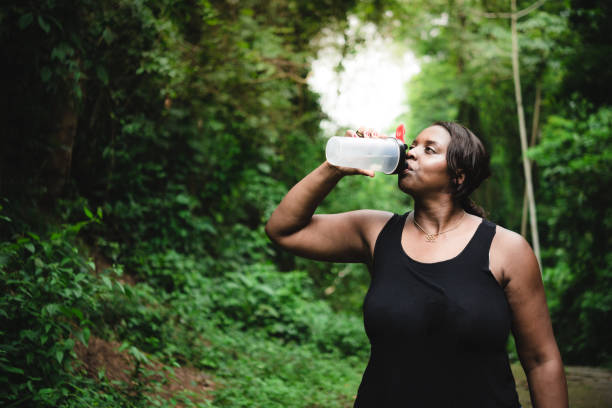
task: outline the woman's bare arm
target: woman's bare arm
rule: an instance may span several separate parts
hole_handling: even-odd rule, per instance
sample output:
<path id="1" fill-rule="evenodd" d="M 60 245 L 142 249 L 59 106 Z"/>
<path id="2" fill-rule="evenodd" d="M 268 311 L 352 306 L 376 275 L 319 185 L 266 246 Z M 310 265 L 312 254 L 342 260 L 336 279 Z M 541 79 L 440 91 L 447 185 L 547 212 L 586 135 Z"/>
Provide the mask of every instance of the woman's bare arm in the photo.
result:
<path id="1" fill-rule="evenodd" d="M 272 241 L 294 254 L 312 259 L 337 262 L 370 262 L 371 254 L 377 226 L 379 231 L 391 215 L 390 213 L 371 210 L 362 210 L 336 214 L 313 215 L 317 207 L 343 176 L 349 174 L 360 174 L 373 176 L 373 172 L 362 170 L 337 167 L 325 162 L 293 187 L 287 194 L 272 214 L 266 225 L 266 232 Z"/>
<path id="2" fill-rule="evenodd" d="M 499 247 L 503 256 L 503 274 L 507 282 L 505 292 L 512 311 L 513 319 L 512 329 L 515 338 L 518 355 L 527 377 L 532 403 L 535 408 L 559 408 L 568 407 L 567 385 L 562 361 L 554 335 L 545 296 L 544 288 L 538 263 L 532 249 L 525 239 L 520 235 L 498 227 Z"/>

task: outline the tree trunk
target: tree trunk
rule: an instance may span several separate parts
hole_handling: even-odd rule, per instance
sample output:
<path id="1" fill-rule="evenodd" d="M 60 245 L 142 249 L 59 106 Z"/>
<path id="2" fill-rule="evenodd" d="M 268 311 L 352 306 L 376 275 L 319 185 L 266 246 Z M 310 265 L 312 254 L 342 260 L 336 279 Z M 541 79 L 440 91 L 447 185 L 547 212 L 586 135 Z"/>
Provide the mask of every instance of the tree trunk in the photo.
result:
<path id="1" fill-rule="evenodd" d="M 526 129 L 522 101 L 520 80 L 518 50 L 517 18 L 516 9 L 516 0 L 511 0 L 512 12 L 511 22 L 512 38 L 512 60 L 514 83 L 519 125 L 519 133 L 521 142 L 522 158 L 528 197 L 531 229 L 532 243 L 535 254 L 541 269 L 541 265 L 539 241 L 535 203 L 532 180 L 531 169 L 527 155 L 527 142 Z"/>
<path id="2" fill-rule="evenodd" d="M 532 129 L 530 143 L 530 147 L 535 146 L 539 132 L 539 121 L 541 101 L 541 78 L 538 78 L 536 84 L 536 92 L 534 105 L 534 109 L 532 121 Z M 523 208 L 521 224 L 521 235 L 526 237 L 527 211 L 528 205 L 527 192 L 527 188 L 525 187 L 524 191 Z M 533 167 L 530 159 L 530 167 Z"/>
<path id="3" fill-rule="evenodd" d="M 58 107 L 54 116 L 55 124 L 51 131 L 50 138 L 50 147 L 45 168 L 47 189 L 45 198 L 46 204 L 52 207 L 57 199 L 62 193 L 69 178 L 72 161 L 72 152 L 76 133 L 78 116 L 70 103 L 62 107 Z"/>

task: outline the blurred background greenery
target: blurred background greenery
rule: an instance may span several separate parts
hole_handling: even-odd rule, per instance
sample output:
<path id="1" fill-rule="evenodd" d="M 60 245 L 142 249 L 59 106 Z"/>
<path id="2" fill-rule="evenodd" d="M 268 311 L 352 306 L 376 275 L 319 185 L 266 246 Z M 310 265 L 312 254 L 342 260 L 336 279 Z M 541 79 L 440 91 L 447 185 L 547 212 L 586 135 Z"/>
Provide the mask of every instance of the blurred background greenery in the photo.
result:
<path id="1" fill-rule="evenodd" d="M 322 161 L 327 133 L 320 129 L 326 115 L 307 79 L 325 35 L 338 35 L 337 52 L 345 58 L 358 52 L 366 39 L 349 33 L 349 18 L 375 26 L 379 34 L 416 55 L 421 70 L 404 86 L 406 107 L 396 122 L 404 121 L 412 137 L 434 120 L 458 120 L 481 136 L 492 155 L 493 177 L 474 195 L 494 222 L 531 237 L 523 213 L 525 190 L 511 63 L 510 0 L 277 0 L 273 1 L 237 0 L 24 0 L 0 5 L 0 51 L 5 72 L 2 76 L 0 170 L 0 402 L 5 406 L 122 406 L 317 407 L 350 407 L 370 351 L 361 323 L 361 304 L 370 279 L 364 266 L 321 263 L 299 259 L 273 246 L 262 231 L 265 221 L 287 190 Z M 519 10 L 539 5 L 517 21 L 523 102 L 529 131 L 544 281 L 558 343 L 567 365 L 612 366 L 612 212 L 611 177 L 612 85 L 611 3 L 606 0 L 517 1 Z M 378 176 L 374 180 L 347 177 L 322 204 L 322 213 L 374 208 L 404 213 L 412 203 L 396 189 L 393 177 Z M 107 344 L 106 365 L 92 362 L 93 344 Z M 350 124 L 334 123 L 339 131 Z"/>

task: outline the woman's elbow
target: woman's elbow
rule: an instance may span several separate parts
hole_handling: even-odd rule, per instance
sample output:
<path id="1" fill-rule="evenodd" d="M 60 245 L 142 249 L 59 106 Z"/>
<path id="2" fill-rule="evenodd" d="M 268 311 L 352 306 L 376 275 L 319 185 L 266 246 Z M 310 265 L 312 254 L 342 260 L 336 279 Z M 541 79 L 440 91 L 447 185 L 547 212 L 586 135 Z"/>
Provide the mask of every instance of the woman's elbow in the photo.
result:
<path id="1" fill-rule="evenodd" d="M 542 366 L 553 366 L 558 365 L 563 366 L 562 360 L 556 342 L 540 349 L 527 351 L 518 349 L 519 358 L 524 369 L 527 372 L 535 368 Z"/>
<path id="2" fill-rule="evenodd" d="M 278 232 L 274 227 L 273 223 L 271 223 L 271 220 L 268 220 L 265 225 L 265 232 L 268 237 L 272 242 L 277 243 L 278 243 Z"/>
<path id="3" fill-rule="evenodd" d="M 272 216 L 267 222 L 265 226 L 265 232 L 269 239 L 274 243 L 282 247 L 283 239 L 286 235 L 283 233 L 282 227 L 276 222 Z"/>

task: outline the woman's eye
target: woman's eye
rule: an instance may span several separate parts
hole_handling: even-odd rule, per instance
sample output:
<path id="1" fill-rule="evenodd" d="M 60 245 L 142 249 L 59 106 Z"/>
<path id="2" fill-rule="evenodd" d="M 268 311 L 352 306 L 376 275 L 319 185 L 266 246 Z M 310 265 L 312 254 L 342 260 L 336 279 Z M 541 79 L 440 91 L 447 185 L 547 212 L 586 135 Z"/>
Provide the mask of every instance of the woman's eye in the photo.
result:
<path id="1" fill-rule="evenodd" d="M 426 146 L 425 151 L 429 151 L 433 153 L 434 152 L 435 152 L 432 148 L 428 147 L 427 148 Z"/>

